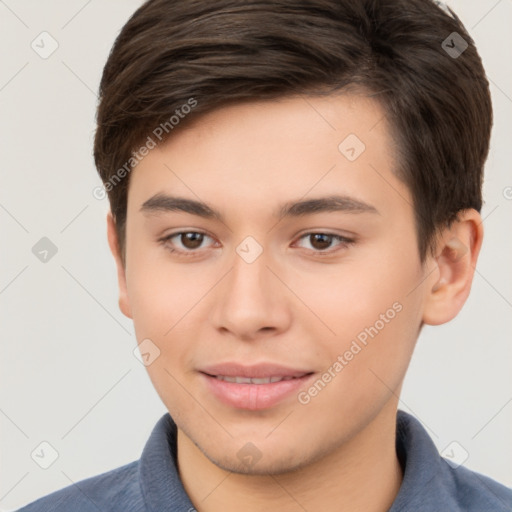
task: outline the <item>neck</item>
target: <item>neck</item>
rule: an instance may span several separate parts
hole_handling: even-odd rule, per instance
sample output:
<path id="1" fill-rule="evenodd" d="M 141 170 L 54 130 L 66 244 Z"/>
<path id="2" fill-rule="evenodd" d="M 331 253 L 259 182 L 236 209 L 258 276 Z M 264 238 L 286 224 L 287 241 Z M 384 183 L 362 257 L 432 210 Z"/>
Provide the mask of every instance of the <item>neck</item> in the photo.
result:
<path id="1" fill-rule="evenodd" d="M 278 509 L 282 512 L 292 512 L 308 510 L 321 510 L 325 512 L 361 512 L 385 512 L 390 508 L 399 490 L 402 479 L 402 471 L 395 451 L 396 407 L 393 403 L 393 407 L 384 408 L 377 417 L 348 442 L 303 468 L 291 472 L 274 475 L 250 475 L 231 473 L 220 468 L 210 461 L 179 428 L 177 441 L 179 474 L 185 489 L 198 512 L 212 512 L 220 510 L 224 512 L 237 512 L 241 509 L 247 512 Z"/>

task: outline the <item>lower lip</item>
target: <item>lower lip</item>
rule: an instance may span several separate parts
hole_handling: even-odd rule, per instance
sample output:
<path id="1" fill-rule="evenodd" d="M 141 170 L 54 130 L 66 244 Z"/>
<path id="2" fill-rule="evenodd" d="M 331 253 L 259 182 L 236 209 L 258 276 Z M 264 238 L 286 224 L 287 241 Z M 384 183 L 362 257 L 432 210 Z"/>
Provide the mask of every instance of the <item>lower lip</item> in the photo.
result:
<path id="1" fill-rule="evenodd" d="M 313 374 L 309 374 L 302 377 L 265 384 L 244 384 L 227 382 L 203 373 L 201 373 L 210 391 L 222 402 L 233 407 L 250 410 L 260 410 L 269 408 L 277 404 L 292 394 L 298 392 L 313 376 Z"/>

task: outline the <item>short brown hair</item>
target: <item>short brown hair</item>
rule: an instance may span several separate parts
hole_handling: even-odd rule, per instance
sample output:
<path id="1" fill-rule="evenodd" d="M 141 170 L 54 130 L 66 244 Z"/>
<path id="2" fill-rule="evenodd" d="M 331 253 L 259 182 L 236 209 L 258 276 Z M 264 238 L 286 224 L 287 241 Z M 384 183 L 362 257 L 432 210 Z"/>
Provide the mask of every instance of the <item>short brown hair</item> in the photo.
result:
<path id="1" fill-rule="evenodd" d="M 158 142 L 166 140 L 180 125 L 171 121 L 193 100 L 194 108 L 180 118 L 181 125 L 202 114 L 232 103 L 301 94 L 320 95 L 355 87 L 376 96 L 384 107 L 397 144 L 398 168 L 395 173 L 410 189 L 414 204 L 419 254 L 423 262 L 440 227 L 450 224 L 461 210 L 469 208 L 481 211 L 483 168 L 488 153 L 492 119 L 492 108 L 488 82 L 474 42 L 455 13 L 431 0 L 149 0 L 138 9 L 123 27 L 114 44 L 104 69 L 101 81 L 94 150 L 96 167 L 107 190 L 123 256 L 124 252 L 129 172 L 135 162 L 133 154 L 159 125 L 167 127 Z"/>

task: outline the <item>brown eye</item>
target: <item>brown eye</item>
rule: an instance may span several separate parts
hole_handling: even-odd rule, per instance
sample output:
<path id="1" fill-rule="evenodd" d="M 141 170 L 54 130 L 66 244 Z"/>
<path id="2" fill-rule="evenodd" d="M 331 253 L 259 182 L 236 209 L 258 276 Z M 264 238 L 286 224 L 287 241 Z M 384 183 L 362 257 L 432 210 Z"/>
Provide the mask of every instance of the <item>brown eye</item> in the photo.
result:
<path id="1" fill-rule="evenodd" d="M 201 249 L 206 238 L 212 239 L 206 233 L 191 231 L 186 232 L 182 231 L 168 235 L 158 240 L 166 249 L 172 253 L 185 256 L 193 256 L 199 254 L 199 249 Z"/>
<path id="2" fill-rule="evenodd" d="M 196 249 L 201 246 L 201 244 L 204 238 L 204 234 L 196 232 L 185 232 L 179 234 L 181 243 L 185 248 L 190 249 Z"/>
<path id="3" fill-rule="evenodd" d="M 304 239 L 308 241 L 312 251 L 321 254 L 325 253 L 327 255 L 345 248 L 354 243 L 354 240 L 339 235 L 319 232 L 317 233 L 308 233 L 299 238 L 300 240 Z M 328 250 L 332 245 L 334 240 L 339 242 L 334 249 Z"/>
<path id="4" fill-rule="evenodd" d="M 320 233 L 309 234 L 311 244 L 314 248 L 320 250 L 324 250 L 328 248 L 332 242 L 332 235 L 328 235 Z"/>

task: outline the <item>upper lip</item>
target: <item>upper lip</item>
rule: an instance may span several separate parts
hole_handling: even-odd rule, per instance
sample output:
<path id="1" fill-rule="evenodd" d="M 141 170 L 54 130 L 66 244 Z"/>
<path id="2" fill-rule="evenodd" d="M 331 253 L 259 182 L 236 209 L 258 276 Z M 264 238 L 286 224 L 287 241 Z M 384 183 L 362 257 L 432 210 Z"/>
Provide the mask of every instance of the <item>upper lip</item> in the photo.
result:
<path id="1" fill-rule="evenodd" d="M 199 370 L 203 373 L 213 376 L 242 377 L 251 378 L 286 377 L 293 377 L 297 378 L 312 373 L 311 371 L 288 367 L 271 363 L 263 363 L 252 365 L 245 365 L 234 362 L 227 362 L 204 367 Z"/>

